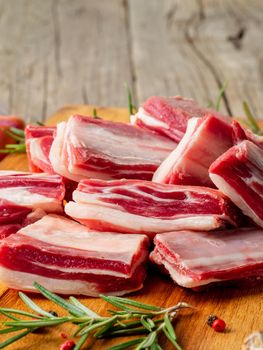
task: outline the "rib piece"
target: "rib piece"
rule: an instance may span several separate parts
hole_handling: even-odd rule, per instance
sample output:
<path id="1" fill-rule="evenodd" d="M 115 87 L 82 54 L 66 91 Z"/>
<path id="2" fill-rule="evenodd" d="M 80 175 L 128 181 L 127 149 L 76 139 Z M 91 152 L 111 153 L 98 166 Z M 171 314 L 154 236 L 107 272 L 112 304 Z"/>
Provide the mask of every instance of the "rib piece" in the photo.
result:
<path id="1" fill-rule="evenodd" d="M 171 184 L 190 185 L 214 187 L 214 185 L 209 177 L 208 169 L 212 162 L 233 145 L 232 138 L 232 129 L 230 125 L 224 121 L 212 115 L 210 115 L 203 118 L 193 118 L 188 122 L 187 131 L 175 150 L 166 158 L 154 174 L 153 179 L 154 182 Z"/>
<path id="2" fill-rule="evenodd" d="M 257 224 L 263 228 L 263 150 L 252 142 L 248 141 L 244 141 L 239 144 L 231 148 L 215 161 L 211 166 L 209 170 L 210 176 L 215 185 L 237 205 L 242 210 L 244 214 L 248 216 Z"/>
<path id="3" fill-rule="evenodd" d="M 231 124 L 232 124 L 233 134 L 233 139 L 235 144 L 237 144 L 245 140 L 246 140 L 250 141 L 254 143 L 258 146 L 262 148 L 263 148 L 263 136 L 257 135 L 255 134 L 250 130 L 241 126 L 241 125 L 238 121 L 234 120 L 233 120 Z"/>
<path id="4" fill-rule="evenodd" d="M 148 255 L 149 239 L 143 235 L 126 235 L 106 232 L 102 234 L 90 231 L 82 225 L 68 219 L 54 215 L 47 215 L 37 222 L 22 229 L 15 235 L 11 235 L 2 241 L 0 247 L 0 280 L 9 287 L 22 290 L 34 291 L 33 282 L 36 281 L 42 284 L 51 291 L 64 294 L 82 294 L 92 296 L 97 296 L 101 293 L 115 295 L 121 295 L 142 288 L 145 275 L 145 266 Z"/>
<path id="5" fill-rule="evenodd" d="M 237 280 L 248 278 L 263 278 L 263 242 L 262 237 L 263 233 L 262 229 L 250 228 L 246 229 L 237 229 L 228 231 L 212 232 L 208 233 L 204 232 L 200 232 L 182 231 L 165 233 L 156 235 L 154 240 L 155 246 L 154 250 L 150 255 L 151 260 L 169 273 L 172 279 L 179 285 L 188 288 L 193 288 L 220 281 Z"/>
<path id="6" fill-rule="evenodd" d="M 41 210 L 47 212 L 59 213 L 63 212 L 62 201 L 64 199 L 65 189 L 62 179 L 59 175 L 33 174 L 24 172 L 8 171 L 0 171 L 0 224 L 20 223 L 34 210 Z"/>
<path id="7" fill-rule="evenodd" d="M 65 207 L 66 214 L 90 228 L 101 231 L 114 231 L 119 232 L 142 233 L 152 236 L 156 233 L 185 229 L 202 230 L 212 230 L 229 224 L 236 225 L 238 220 L 238 212 L 236 207 L 220 192 L 216 190 L 202 187 L 165 185 L 153 183 L 148 181 L 132 180 L 117 180 L 113 181 L 91 180 L 82 180 L 79 184 L 77 190 L 73 192 L 73 200 L 76 202 L 69 202 Z"/>
<path id="8" fill-rule="evenodd" d="M 180 96 L 166 97 L 152 96 L 146 100 L 146 102 L 139 109 L 137 114 L 131 116 L 131 123 L 138 126 L 167 136 L 177 142 L 181 140 L 186 130 L 188 121 L 191 117 L 203 117 L 208 113 L 212 114 L 221 118 L 228 118 L 211 109 L 200 107 L 197 102 L 191 99 L 187 99 Z"/>
<path id="9" fill-rule="evenodd" d="M 84 178 L 90 177 L 106 179 L 115 178 L 132 178 L 151 179 L 154 172 L 161 163 L 164 158 L 175 148 L 177 144 L 169 139 L 153 133 L 133 126 L 125 123 L 120 123 L 96 119 L 95 118 L 76 115 L 70 118 L 68 122 L 58 123 L 56 136 L 51 148 L 50 155 L 51 163 L 56 173 L 74 181 L 78 181 Z"/>
<path id="10" fill-rule="evenodd" d="M 29 170 L 33 172 L 44 172 L 48 173 L 53 174 L 54 172 L 53 168 L 49 159 L 49 154 L 52 143 L 54 139 L 54 134 L 56 127 L 39 126 L 29 125 L 25 128 L 25 133 L 27 156 L 28 158 Z"/>

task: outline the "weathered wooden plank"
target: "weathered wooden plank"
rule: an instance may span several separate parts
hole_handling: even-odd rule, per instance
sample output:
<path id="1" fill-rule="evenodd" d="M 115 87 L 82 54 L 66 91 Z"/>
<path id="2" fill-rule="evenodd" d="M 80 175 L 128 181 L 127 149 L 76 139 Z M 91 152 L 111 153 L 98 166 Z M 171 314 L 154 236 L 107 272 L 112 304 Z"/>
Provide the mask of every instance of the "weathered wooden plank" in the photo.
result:
<path id="1" fill-rule="evenodd" d="M 209 99 L 214 100 L 218 92 L 218 88 L 226 79 L 229 83 L 227 90 L 227 98 L 224 108 L 231 109 L 234 115 L 242 115 L 241 101 L 247 100 L 258 116 L 262 115 L 263 107 L 262 89 L 263 85 L 263 48 L 261 44 L 263 40 L 263 2 L 259 0 L 246 1 L 242 0 L 233 1 L 229 0 L 198 0 L 194 1 L 190 0 L 183 1 L 165 0 L 161 2 L 157 0 L 142 3 L 140 0 L 129 0 L 130 26 L 136 82 L 136 88 L 139 100 L 142 101 L 150 95 L 156 94 L 169 95 L 180 94 L 195 98 L 205 105 Z"/>
<path id="2" fill-rule="evenodd" d="M 0 71 L 2 72 L 0 80 L 0 112 L 13 113 L 21 115 L 27 119 L 40 120 L 51 114 L 62 105 L 73 103 L 91 103 L 103 105 L 126 105 L 126 93 L 124 87 L 124 81 L 130 83 L 131 78 L 129 66 L 129 52 L 126 27 L 126 12 L 122 0 L 109 1 L 105 0 L 95 1 L 77 0 L 73 1 L 69 0 L 14 0 L 8 1 L 0 0 Z"/>

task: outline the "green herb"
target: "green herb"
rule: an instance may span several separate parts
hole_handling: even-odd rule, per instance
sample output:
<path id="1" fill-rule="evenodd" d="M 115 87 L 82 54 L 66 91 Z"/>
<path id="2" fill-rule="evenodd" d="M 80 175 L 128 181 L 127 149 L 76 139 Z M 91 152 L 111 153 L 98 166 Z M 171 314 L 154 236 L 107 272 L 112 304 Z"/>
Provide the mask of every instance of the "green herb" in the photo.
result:
<path id="1" fill-rule="evenodd" d="M 0 148 L 0 153 L 2 154 L 21 153 L 26 153 L 25 136 L 25 131 L 14 127 L 10 127 L 9 129 L 1 129 L 0 127 L 0 130 L 17 142 L 18 143 L 9 144 L 5 145 L 5 148 L 1 149 Z M 37 121 L 36 124 L 40 126 L 44 126 L 45 125 L 41 122 Z"/>
<path id="2" fill-rule="evenodd" d="M 131 90 L 127 84 L 126 82 L 125 85 L 127 91 L 128 107 L 129 114 L 132 115 L 136 113 L 137 111 L 137 109 L 133 102 L 132 94 Z"/>
<path id="3" fill-rule="evenodd" d="M 222 99 L 224 96 L 228 83 L 228 81 L 225 81 L 221 87 L 218 93 L 218 95 L 215 101 L 216 102 L 209 100 L 207 106 L 209 108 L 214 108 L 217 112 L 218 110 L 219 112 Z"/>
<path id="4" fill-rule="evenodd" d="M 262 132 L 256 121 L 256 120 L 252 113 L 250 108 L 249 107 L 247 102 L 243 101 L 243 109 L 245 114 L 247 118 L 247 123 L 248 125 L 254 133 L 261 135 L 262 135 Z"/>
<path id="5" fill-rule="evenodd" d="M 179 310 L 183 308 L 187 308 L 192 307 L 185 303 L 178 303 L 177 305 L 167 308 L 163 308 L 135 301 L 131 299 L 112 296 L 99 296 L 113 306 L 117 307 L 117 310 L 108 310 L 111 316 L 100 316 L 81 303 L 75 297 L 70 297 L 68 301 L 51 292 L 39 284 L 35 282 L 34 286 L 41 294 L 54 303 L 67 311 L 68 315 L 59 318 L 55 313 L 48 312 L 40 307 L 21 291 L 19 295 L 22 301 L 35 313 L 8 308 L 0 308 L 0 313 L 11 320 L 1 322 L 6 327 L 0 330 L 0 334 L 19 333 L 0 343 L 0 350 L 29 334 L 43 327 L 51 327 L 67 323 L 73 323 L 77 328 L 73 336 L 78 337 L 74 350 L 79 350 L 83 348 L 88 337 L 92 337 L 98 339 L 131 335 L 135 335 L 140 336 L 135 339 L 130 340 L 112 347 L 107 350 L 118 350 L 130 348 L 137 350 L 141 349 L 160 350 L 162 349 L 159 343 L 159 335 L 164 334 L 170 341 L 176 350 L 181 350 L 172 323 Z M 26 316 L 25 320 L 14 315 Z"/>

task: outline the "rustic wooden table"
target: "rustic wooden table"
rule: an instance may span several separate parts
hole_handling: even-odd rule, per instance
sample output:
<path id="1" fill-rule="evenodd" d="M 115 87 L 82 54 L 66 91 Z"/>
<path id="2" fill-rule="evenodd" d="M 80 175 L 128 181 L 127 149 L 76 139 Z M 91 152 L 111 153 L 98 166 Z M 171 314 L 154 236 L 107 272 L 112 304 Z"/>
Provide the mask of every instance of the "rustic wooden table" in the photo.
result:
<path id="1" fill-rule="evenodd" d="M 0 113 L 10 113 L 22 115 L 27 121 L 44 120 L 64 105 L 91 104 L 105 106 L 127 106 L 127 96 L 124 86 L 125 81 L 132 89 L 136 105 L 152 94 L 169 95 L 179 94 L 197 99 L 200 103 L 206 105 L 209 99 L 214 101 L 224 81 L 228 81 L 227 91 L 221 107 L 223 111 L 238 116 L 242 116 L 242 101 L 246 100 L 259 119 L 263 110 L 263 0 L 186 0 L 182 1 L 160 0 L 0 0 Z M 239 350 L 244 337 L 249 332 L 262 327 L 262 288 L 248 290 L 231 288 L 227 289 L 217 289 L 212 293 L 196 294 L 175 286 L 169 279 L 156 274 L 134 298 L 148 302 L 169 305 L 183 299 L 197 306 L 199 312 L 188 318 L 183 317 L 176 325 L 180 341 L 185 350 Z M 11 349 L 58 349 L 60 340 L 54 332 L 45 337 L 45 341 L 35 336 L 14 345 Z M 206 316 L 216 310 L 228 321 L 229 332 L 215 335 L 205 324 Z M 22 307 L 15 291 L 8 291 L 0 286 L 0 305 Z M 22 170 L 27 168 L 26 156 L 8 157 L 0 165 L 2 169 L 14 168 Z M 126 120 L 126 111 L 98 110 L 108 118 Z M 107 306 L 95 299 L 89 299 L 89 305 L 97 311 L 105 311 Z M 65 119 L 73 110 L 65 108 L 54 116 L 53 121 Z M 96 349 L 107 349 L 106 343 L 97 345 Z M 79 110 L 84 113 L 88 108 L 81 106 Z M 166 342 L 164 349 L 172 349 Z"/>
<path id="2" fill-rule="evenodd" d="M 236 115 L 242 114 L 241 100 L 247 100 L 259 118 L 263 110 L 263 0 L 186 0 L 182 1 L 168 0 L 23 0 L 0 0 L 0 112 L 20 114 L 28 120 L 43 120 L 63 105 L 87 103 L 108 106 L 126 106 L 125 81 L 131 86 L 136 101 L 141 102 L 149 96 L 155 94 L 170 95 L 179 94 L 195 98 L 201 103 L 206 104 L 209 99 L 213 100 L 225 79 L 229 82 L 225 99 L 222 108 Z"/>

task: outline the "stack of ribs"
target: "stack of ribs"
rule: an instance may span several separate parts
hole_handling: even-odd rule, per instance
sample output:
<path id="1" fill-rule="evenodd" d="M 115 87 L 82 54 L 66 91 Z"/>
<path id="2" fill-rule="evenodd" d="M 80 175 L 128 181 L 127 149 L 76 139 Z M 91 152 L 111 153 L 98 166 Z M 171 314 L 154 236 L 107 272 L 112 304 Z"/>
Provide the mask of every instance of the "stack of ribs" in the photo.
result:
<path id="1" fill-rule="evenodd" d="M 33 282 L 38 281 L 54 292 L 96 296 L 100 293 L 120 295 L 143 288 L 150 239 L 154 241 L 154 249 L 150 255 L 150 260 L 171 276 L 176 283 L 187 288 L 196 288 L 218 282 L 242 279 L 262 279 L 263 265 L 262 245 L 263 221 L 263 139 L 238 123 L 212 109 L 202 108 L 194 101 L 177 96 L 168 98 L 155 96 L 148 99 L 131 119 L 131 123 L 112 122 L 96 118 L 74 115 L 66 122 L 59 123 L 56 127 L 30 126 L 26 127 L 26 143 L 30 169 L 36 173 L 0 173 L 0 279 L 13 289 L 34 290 Z M 65 197 L 65 185 L 70 184 L 72 199 L 65 204 L 65 214 L 72 219 L 48 213 L 64 214 L 62 202 Z"/>

